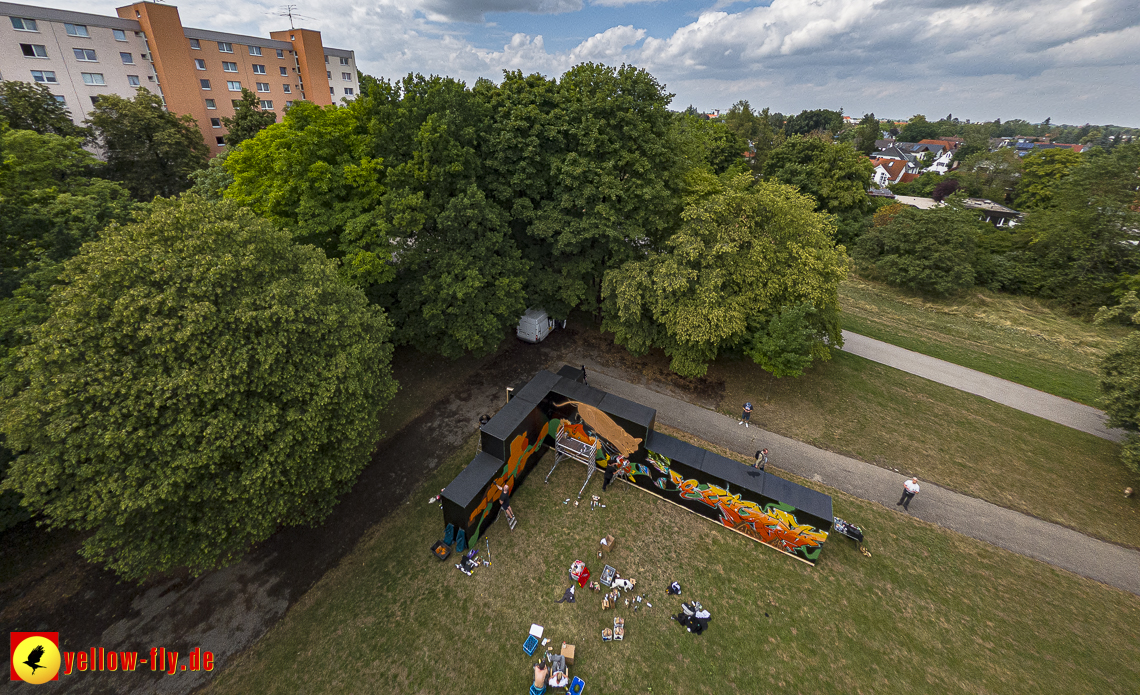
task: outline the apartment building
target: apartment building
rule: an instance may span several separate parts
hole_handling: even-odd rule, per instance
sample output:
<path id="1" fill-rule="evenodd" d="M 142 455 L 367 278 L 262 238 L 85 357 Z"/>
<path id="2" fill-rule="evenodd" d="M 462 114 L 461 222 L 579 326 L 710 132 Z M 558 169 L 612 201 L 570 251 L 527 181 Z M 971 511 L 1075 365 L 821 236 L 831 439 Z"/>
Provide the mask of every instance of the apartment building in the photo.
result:
<path id="1" fill-rule="evenodd" d="M 145 1 L 117 8 L 115 18 L 0 2 L 0 13 L 10 20 L 4 23 L 4 40 L 0 46 L 0 74 L 4 78 L 43 83 L 68 105 L 76 122 L 82 122 L 100 94 L 113 93 L 130 98 L 139 85 L 160 95 L 169 111 L 193 116 L 214 153 L 222 151 L 226 130 L 221 119 L 233 115 L 243 87 L 258 94 L 262 109 L 281 113 L 296 100 L 304 99 L 322 106 L 357 97 L 359 88 L 354 51 L 323 46 L 320 31 L 296 28 L 274 32 L 267 38 L 184 27 L 176 6 Z M 121 63 L 108 65 L 115 56 Z"/>
<path id="2" fill-rule="evenodd" d="M 139 86 L 159 94 L 158 79 L 153 69 L 146 41 L 139 22 L 119 18 L 0 2 L 0 79 L 39 83 L 48 88 L 57 99 L 68 107 L 76 123 L 81 123 L 99 97 L 109 94 L 132 98 Z"/>

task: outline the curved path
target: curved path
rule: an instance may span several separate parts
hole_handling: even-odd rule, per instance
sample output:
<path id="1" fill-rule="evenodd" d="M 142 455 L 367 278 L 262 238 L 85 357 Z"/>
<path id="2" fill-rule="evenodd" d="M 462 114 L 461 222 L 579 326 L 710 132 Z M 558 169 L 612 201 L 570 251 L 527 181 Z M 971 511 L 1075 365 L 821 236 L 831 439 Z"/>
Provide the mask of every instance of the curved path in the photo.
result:
<path id="1" fill-rule="evenodd" d="M 1105 427 L 1106 415 L 1097 409 L 974 370 L 912 351 L 881 341 L 845 331 L 843 350 L 866 359 L 955 388 L 1048 420 L 1113 441 L 1121 441 L 1124 436 L 1123 430 Z"/>
<path id="2" fill-rule="evenodd" d="M 922 491 L 911 505 L 910 515 L 1140 596 L 1140 552 L 1088 537 L 1076 531 L 937 486 L 928 482 L 922 482 Z M 586 360 L 591 385 L 658 410 L 657 421 L 726 447 L 746 457 L 763 447 L 769 448 L 773 466 L 905 513 L 896 505 L 905 476 L 886 469 L 771 433 L 756 427 L 744 428 L 734 419 L 709 409 L 606 375 L 605 368 Z"/>

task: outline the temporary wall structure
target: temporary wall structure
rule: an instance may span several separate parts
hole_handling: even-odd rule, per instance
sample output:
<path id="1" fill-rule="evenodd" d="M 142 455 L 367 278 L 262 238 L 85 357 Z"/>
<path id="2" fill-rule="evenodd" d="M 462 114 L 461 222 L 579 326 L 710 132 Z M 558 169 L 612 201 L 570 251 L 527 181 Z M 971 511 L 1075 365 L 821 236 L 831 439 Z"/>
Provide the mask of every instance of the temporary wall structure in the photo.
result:
<path id="1" fill-rule="evenodd" d="M 472 545 L 498 516 L 502 484 L 514 493 L 543 453 L 552 445 L 560 423 L 581 422 L 605 442 L 598 450 L 597 467 L 609 466 L 621 449 L 629 450 L 631 484 L 812 565 L 818 557 L 832 525 L 831 497 L 655 431 L 655 410 L 583 384 L 581 370 L 563 366 L 558 375 L 544 370 L 518 391 L 481 430 L 481 451 L 442 493 L 444 522 L 464 531 Z"/>

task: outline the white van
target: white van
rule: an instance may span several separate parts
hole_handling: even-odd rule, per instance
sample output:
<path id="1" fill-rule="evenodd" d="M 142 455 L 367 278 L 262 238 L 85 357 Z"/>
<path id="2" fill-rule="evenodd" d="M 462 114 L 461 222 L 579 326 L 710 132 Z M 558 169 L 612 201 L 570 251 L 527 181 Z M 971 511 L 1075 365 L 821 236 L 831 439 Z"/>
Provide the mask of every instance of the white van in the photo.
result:
<path id="1" fill-rule="evenodd" d="M 549 335 L 553 326 L 553 322 L 542 308 L 537 309 L 528 309 L 520 319 L 516 331 L 518 338 L 526 342 L 539 343 Z"/>

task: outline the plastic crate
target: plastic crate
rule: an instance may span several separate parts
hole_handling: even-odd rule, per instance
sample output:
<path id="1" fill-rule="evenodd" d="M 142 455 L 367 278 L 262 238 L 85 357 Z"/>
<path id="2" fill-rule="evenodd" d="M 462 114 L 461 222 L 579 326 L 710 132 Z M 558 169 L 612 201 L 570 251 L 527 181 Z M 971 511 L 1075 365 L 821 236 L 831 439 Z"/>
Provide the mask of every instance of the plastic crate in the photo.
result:
<path id="1" fill-rule="evenodd" d="M 528 656 L 533 656 L 533 655 L 539 644 L 539 639 L 532 635 L 529 635 L 523 646 L 524 650 Z"/>

